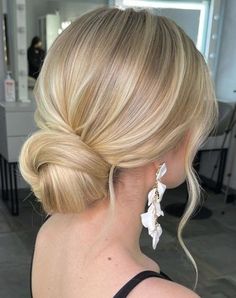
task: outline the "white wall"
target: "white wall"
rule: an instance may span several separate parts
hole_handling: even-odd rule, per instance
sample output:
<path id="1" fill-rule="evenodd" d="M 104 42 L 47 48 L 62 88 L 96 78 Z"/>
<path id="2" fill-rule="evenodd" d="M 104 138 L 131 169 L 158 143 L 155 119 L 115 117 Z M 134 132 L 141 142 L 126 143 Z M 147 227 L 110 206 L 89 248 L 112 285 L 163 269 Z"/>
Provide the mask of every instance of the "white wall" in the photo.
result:
<path id="1" fill-rule="evenodd" d="M 73 21 L 75 19 L 86 12 L 97 8 L 103 6 L 107 5 L 107 1 L 105 0 L 94 0 L 88 1 L 82 0 L 79 0 L 75 1 L 60 1 L 59 6 L 59 13 L 61 18 L 61 22 L 69 20 Z"/>
<path id="2" fill-rule="evenodd" d="M 3 42 L 3 34 L 2 25 L 0 28 L 0 101 L 2 101 L 4 97 L 4 88 L 5 70 L 6 66 L 5 65 L 4 57 Z M 3 20 L 3 6 L 1 0 L 0 2 L 0 24 L 2 24 Z"/>
<path id="3" fill-rule="evenodd" d="M 218 67 L 216 77 L 216 91 L 217 97 L 223 101 L 227 101 L 236 102 L 236 93 L 233 93 L 233 90 L 236 90 L 236 0 L 225 0 L 225 11 L 222 32 L 220 51 L 219 50 Z"/>
<path id="4" fill-rule="evenodd" d="M 53 14 L 58 7 L 58 3 L 56 1 L 52 1 L 42 0 L 41 1 L 35 0 L 26 0 L 26 4 L 27 26 L 27 43 L 28 47 L 30 46 L 32 38 L 37 35 L 38 35 L 38 30 L 37 26 L 38 22 L 38 18 L 47 14 Z"/>
<path id="5" fill-rule="evenodd" d="M 29 46 L 33 37 L 38 34 L 37 26 L 38 18 L 47 14 L 54 14 L 58 9 L 60 16 L 61 22 L 69 20 L 73 20 L 82 14 L 90 10 L 97 8 L 97 7 L 106 5 L 109 2 L 105 0 L 88 0 L 90 1 L 82 0 L 74 0 L 70 1 L 64 0 L 26 0 L 27 18 L 27 41 Z"/>
<path id="6" fill-rule="evenodd" d="M 17 63 L 15 63 L 17 56 L 17 51 L 13 49 L 16 49 L 17 47 L 16 42 L 16 29 L 15 31 L 16 25 L 16 14 L 14 1 L 7 1 L 7 20 L 8 32 L 9 52 L 10 70 L 12 71 L 12 75 L 15 80 L 16 76 L 16 70 L 17 68 L 15 64 Z"/>
<path id="7" fill-rule="evenodd" d="M 236 94 L 232 91 L 236 89 L 236 0 L 226 0 L 225 3 L 224 19 L 223 24 L 221 39 L 221 43 L 219 51 L 218 64 L 215 83 L 216 87 L 216 94 L 219 99 L 226 102 L 236 103 Z M 233 161 L 233 158 L 236 154 L 236 140 L 234 137 L 230 146 L 227 160 L 225 173 L 224 178 L 224 184 L 226 185 L 228 181 L 228 174 L 231 173 L 230 187 L 236 190 L 236 157 Z M 214 163 L 214 157 L 212 154 L 212 160 L 207 157 L 202 161 L 202 174 L 209 172 L 209 169 L 213 169 Z M 235 126 L 233 135 L 236 135 L 236 128 Z M 220 140 L 219 144 L 222 144 L 222 139 Z"/>
<path id="8" fill-rule="evenodd" d="M 156 11 L 158 11 L 158 15 L 162 15 L 167 17 L 173 20 L 181 27 L 194 42 L 196 45 L 197 41 L 199 22 L 200 11 L 196 10 L 192 10 L 174 9 L 160 9 Z"/>

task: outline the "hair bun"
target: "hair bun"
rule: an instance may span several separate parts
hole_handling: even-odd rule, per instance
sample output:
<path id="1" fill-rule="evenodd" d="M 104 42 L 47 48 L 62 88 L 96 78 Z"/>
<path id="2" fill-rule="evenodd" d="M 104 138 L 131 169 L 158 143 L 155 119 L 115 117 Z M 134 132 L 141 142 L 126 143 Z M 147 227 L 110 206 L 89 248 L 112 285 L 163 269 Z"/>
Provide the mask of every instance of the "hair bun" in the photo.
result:
<path id="1" fill-rule="evenodd" d="M 51 131 L 47 130 L 41 130 L 32 135 L 25 143 L 22 148 L 20 156 L 20 170 L 24 178 L 31 186 L 37 198 L 42 202 L 44 209 L 48 212 L 56 211 L 57 212 L 75 212 L 82 211 L 91 201 L 104 197 L 107 193 L 107 186 L 110 166 L 100 155 L 95 152 L 75 134 Z"/>

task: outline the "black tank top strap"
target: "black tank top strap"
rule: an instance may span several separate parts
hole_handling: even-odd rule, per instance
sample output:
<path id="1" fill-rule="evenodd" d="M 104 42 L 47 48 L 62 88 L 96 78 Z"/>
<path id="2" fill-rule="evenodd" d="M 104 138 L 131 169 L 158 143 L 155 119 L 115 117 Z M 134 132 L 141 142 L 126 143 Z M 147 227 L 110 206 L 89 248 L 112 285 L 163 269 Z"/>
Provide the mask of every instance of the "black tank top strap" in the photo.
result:
<path id="1" fill-rule="evenodd" d="M 47 214 L 44 220 L 45 223 L 51 216 L 51 214 Z"/>
<path id="2" fill-rule="evenodd" d="M 172 281 L 172 280 L 169 276 L 164 273 L 165 272 L 160 271 L 161 278 L 168 279 L 166 280 Z"/>
<path id="3" fill-rule="evenodd" d="M 133 289 L 136 286 L 142 281 L 147 278 L 152 277 L 156 277 L 166 279 L 171 281 L 171 279 L 164 273 L 162 271 L 159 273 L 150 270 L 146 270 L 139 273 L 130 280 L 117 292 L 113 298 L 125 298 Z"/>

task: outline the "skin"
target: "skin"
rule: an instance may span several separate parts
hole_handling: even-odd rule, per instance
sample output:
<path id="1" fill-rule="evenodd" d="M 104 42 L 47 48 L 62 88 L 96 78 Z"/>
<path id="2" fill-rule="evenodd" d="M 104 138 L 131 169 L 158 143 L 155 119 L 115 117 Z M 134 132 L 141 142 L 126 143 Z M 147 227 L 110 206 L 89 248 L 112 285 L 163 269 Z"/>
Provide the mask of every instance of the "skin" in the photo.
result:
<path id="1" fill-rule="evenodd" d="M 49 297 L 94 297 L 99 298 L 112 297 L 128 280 L 141 271 L 148 270 L 160 271 L 159 265 L 141 252 L 139 242 L 142 226 L 140 218 L 140 214 L 144 212 L 148 193 L 155 183 L 155 174 L 160 165 L 165 162 L 167 166 L 167 172 L 162 181 L 168 188 L 172 188 L 182 183 L 185 179 L 184 163 L 185 149 L 186 144 L 185 143 L 165 155 L 162 160 L 153 162 L 145 166 L 127 170 L 121 173 L 120 179 L 115 188 L 116 198 L 116 207 L 112 224 L 106 230 L 104 235 L 98 232 L 105 226 L 108 213 L 108 199 L 97 201 L 89 208 L 80 214 L 54 214 L 42 227 L 37 237 L 32 278 L 34 298 Z M 176 283 L 157 278 L 148 278 L 142 282 L 130 293 L 128 297 L 162 297 L 191 298 L 198 297 L 195 293 Z"/>
<path id="2" fill-rule="evenodd" d="M 42 48 L 42 42 L 40 40 L 38 43 L 33 46 L 37 49 L 40 48 Z"/>

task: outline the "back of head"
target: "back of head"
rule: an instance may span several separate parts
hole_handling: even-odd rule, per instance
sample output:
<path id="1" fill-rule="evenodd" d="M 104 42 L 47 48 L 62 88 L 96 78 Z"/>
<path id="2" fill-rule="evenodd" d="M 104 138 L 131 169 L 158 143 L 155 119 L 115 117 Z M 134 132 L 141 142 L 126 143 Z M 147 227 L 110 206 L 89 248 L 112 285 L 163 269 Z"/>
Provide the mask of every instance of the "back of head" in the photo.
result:
<path id="1" fill-rule="evenodd" d="M 191 192 L 195 195 L 197 187 L 192 168 L 192 159 L 200 145 L 212 129 L 216 111 L 214 94 L 207 67 L 203 58 L 193 43 L 174 22 L 164 17 L 152 15 L 146 10 L 135 11 L 134 9 L 121 10 L 117 8 L 100 8 L 84 15 L 75 21 L 58 36 L 47 54 L 35 88 L 35 95 L 37 103 L 36 121 L 40 130 L 34 134 L 25 142 L 20 155 L 20 167 L 22 175 L 31 186 L 37 198 L 41 201 L 46 212 L 80 212 L 95 200 L 99 200 L 108 195 L 114 202 L 113 181 L 115 170 L 142 166 L 159 158 L 165 153 L 177 146 L 188 132 L 190 136 L 186 156 L 186 167 Z"/>
<path id="2" fill-rule="evenodd" d="M 47 213 L 62 212 L 81 212 L 94 201 L 108 197 L 114 212 L 115 195 L 114 188 L 120 172 L 128 168 L 138 167 L 159 159 L 167 152 L 175 148 L 188 134 L 188 140 L 185 161 L 189 194 L 187 207 L 179 225 L 178 237 L 183 248 L 197 270 L 196 264 L 182 241 L 182 229 L 193 212 L 199 197 L 199 186 L 192 167 L 192 161 L 199 147 L 212 129 L 217 115 L 217 108 L 211 80 L 204 59 L 188 36 L 172 21 L 164 17 L 153 15 L 145 10 L 136 11 L 132 9 L 121 10 L 117 8 L 100 8 L 84 15 L 75 21 L 59 35 L 48 52 L 35 87 L 37 106 L 35 117 L 39 130 L 28 139 L 23 146 L 19 159 L 21 173 L 32 189 Z"/>

